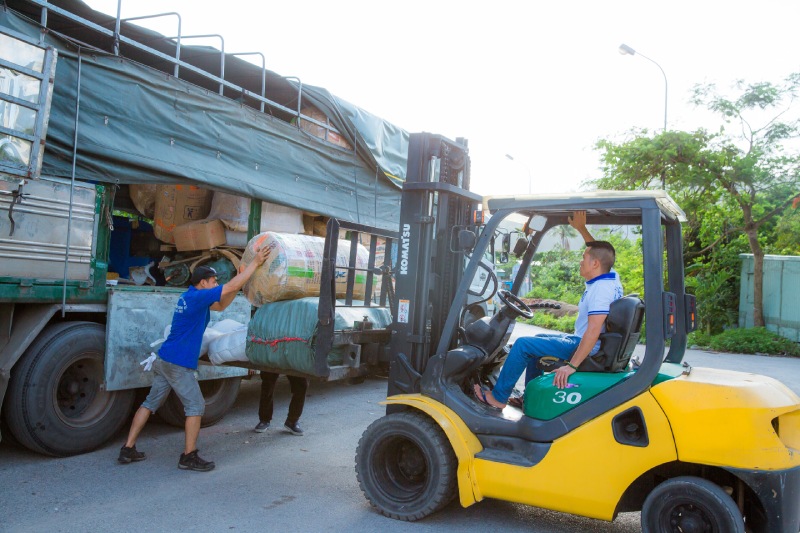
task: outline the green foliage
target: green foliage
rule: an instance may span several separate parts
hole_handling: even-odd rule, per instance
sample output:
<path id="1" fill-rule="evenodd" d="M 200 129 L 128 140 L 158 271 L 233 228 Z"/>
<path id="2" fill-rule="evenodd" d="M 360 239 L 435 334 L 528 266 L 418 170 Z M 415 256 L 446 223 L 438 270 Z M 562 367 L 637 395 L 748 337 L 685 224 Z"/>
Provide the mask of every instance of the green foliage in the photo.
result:
<path id="1" fill-rule="evenodd" d="M 718 335 L 711 337 L 708 343 L 709 347 L 716 351 L 736 353 L 785 355 L 800 356 L 800 345 L 790 340 L 776 334 L 763 327 L 742 329 L 730 329 Z"/>
<path id="2" fill-rule="evenodd" d="M 710 346 L 712 336 L 705 331 L 697 330 L 688 335 L 687 346 L 691 348 L 692 347 L 696 346 L 700 348 L 709 348 Z"/>
<path id="3" fill-rule="evenodd" d="M 533 318 L 525 321 L 525 323 L 552 330 L 568 333 L 574 333 L 575 327 L 576 315 L 566 315 L 561 317 L 557 317 L 545 312 L 536 312 Z"/>
<path id="4" fill-rule="evenodd" d="M 792 209 L 783 217 L 778 220 L 774 230 L 775 236 L 774 242 L 768 244 L 764 247 L 767 253 L 779 255 L 800 255 L 800 205 L 798 208 Z"/>
<path id="5" fill-rule="evenodd" d="M 719 131 L 713 134 L 701 128 L 693 132 L 669 131 L 652 135 L 644 130 L 635 130 L 623 141 L 600 140 L 595 147 L 601 152 L 603 177 L 590 183 L 602 189 L 631 189 L 660 188 L 661 178 L 665 179 L 669 193 L 684 210 L 688 219 L 684 226 L 685 258 L 688 278 L 687 285 L 697 296 L 702 326 L 709 332 L 717 332 L 735 323 L 738 306 L 739 252 L 751 252 L 759 265 L 765 253 L 800 254 L 800 215 L 789 207 L 800 192 L 798 174 L 800 156 L 794 144 L 800 135 L 800 122 L 795 111 L 790 112 L 792 101 L 800 90 L 800 74 L 792 74 L 782 84 L 738 82 L 734 87 L 735 99 L 721 95 L 713 85 L 696 86 L 693 92 L 693 102 L 714 112 L 723 120 Z M 756 294 L 761 295 L 762 279 L 754 280 Z M 757 298 L 756 309 L 760 317 L 761 303 Z"/>
<path id="6" fill-rule="evenodd" d="M 637 294 L 644 299 L 643 258 L 641 238 L 632 240 L 622 235 L 608 231 L 598 232 L 597 238 L 611 242 L 615 249 L 616 253 L 616 259 L 614 268 L 619 274 L 625 294 Z"/>
<path id="7" fill-rule="evenodd" d="M 557 248 L 547 252 L 535 254 L 532 263 L 532 291 L 528 294 L 533 298 L 550 299 L 577 305 L 583 292 L 584 281 L 579 272 L 579 265 L 583 251 L 572 251 L 561 248 Z"/>
<path id="8" fill-rule="evenodd" d="M 532 269 L 533 287 L 529 296 L 533 298 L 550 299 L 577 305 L 583 293 L 585 280 L 579 274 L 579 264 L 584 250 L 572 251 L 562 248 L 557 248 L 550 251 L 535 255 Z M 641 239 L 631 239 L 624 235 L 608 230 L 600 230 L 594 235 L 597 239 L 610 241 L 616 249 L 616 262 L 614 268 L 619 274 L 626 294 L 636 293 L 643 297 L 643 267 Z"/>

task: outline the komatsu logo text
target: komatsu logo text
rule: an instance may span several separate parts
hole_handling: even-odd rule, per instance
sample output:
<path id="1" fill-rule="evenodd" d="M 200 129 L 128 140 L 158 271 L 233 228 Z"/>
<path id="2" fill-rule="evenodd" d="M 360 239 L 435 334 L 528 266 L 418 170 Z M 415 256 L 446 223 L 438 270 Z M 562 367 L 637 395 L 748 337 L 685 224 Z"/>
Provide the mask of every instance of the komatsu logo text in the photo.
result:
<path id="1" fill-rule="evenodd" d="M 407 275 L 408 273 L 409 252 L 410 244 L 410 224 L 403 224 L 401 236 L 401 250 L 400 271 L 400 275 Z"/>

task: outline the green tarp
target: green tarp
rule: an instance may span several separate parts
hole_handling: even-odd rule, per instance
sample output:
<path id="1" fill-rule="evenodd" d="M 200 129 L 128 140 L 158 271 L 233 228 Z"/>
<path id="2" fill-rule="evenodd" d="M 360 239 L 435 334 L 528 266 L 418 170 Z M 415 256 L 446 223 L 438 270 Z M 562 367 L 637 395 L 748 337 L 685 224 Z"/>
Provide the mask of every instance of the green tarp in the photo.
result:
<path id="1" fill-rule="evenodd" d="M 246 350 L 247 357 L 252 363 L 278 369 L 293 370 L 314 376 L 314 351 L 316 338 L 318 315 L 318 298 L 309 297 L 296 300 L 283 301 L 265 304 L 258 309 L 249 323 Z M 366 315 L 376 328 L 385 328 L 391 324 L 391 314 L 387 308 L 337 307 L 334 325 L 336 331 L 352 329 L 355 322 L 363 320 Z M 342 363 L 343 346 L 334 346 L 328 357 L 329 367 Z"/>
<path id="2" fill-rule="evenodd" d="M 333 96 L 322 88 L 303 86 L 303 100 L 321 108 L 356 150 L 347 150 L 321 140 L 293 126 L 279 111 L 272 115 L 220 94 L 140 63 L 90 48 L 83 48 L 50 32 L 45 35 L 45 42 L 58 49 L 54 94 L 46 142 L 42 175 L 71 178 L 76 117 L 78 113 L 77 179 L 110 183 L 189 183 L 256 198 L 354 222 L 396 230 L 399 218 L 400 184 L 404 178 L 408 133 Z M 9 9 L 0 9 L 0 26 L 39 39 L 40 27 Z M 232 57 L 226 64 L 226 81 L 239 82 L 256 77 L 260 86 L 261 68 Z M 55 2 L 107 26 L 113 27 L 113 19 L 92 11 L 80 2 Z M 297 90 L 291 81 L 269 72 L 269 85 L 278 95 L 293 94 Z M 184 46 L 180 58 L 214 56 L 214 49 Z M 88 43 L 91 35 L 72 24 L 59 28 L 60 32 L 72 31 L 72 37 Z M 171 72 L 163 60 L 154 60 L 154 65 Z M 80 108 L 75 109 L 79 92 Z M 55 14 L 49 24 L 57 24 Z"/>

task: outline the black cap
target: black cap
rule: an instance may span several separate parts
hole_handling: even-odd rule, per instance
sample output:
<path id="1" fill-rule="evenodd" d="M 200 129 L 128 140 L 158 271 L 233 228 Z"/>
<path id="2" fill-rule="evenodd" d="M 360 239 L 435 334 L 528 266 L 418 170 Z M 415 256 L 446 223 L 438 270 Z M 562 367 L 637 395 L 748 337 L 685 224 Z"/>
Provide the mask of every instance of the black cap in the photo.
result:
<path id="1" fill-rule="evenodd" d="M 218 276 L 217 272 L 214 268 L 207 266 L 197 266 L 193 272 L 190 281 L 191 285 L 195 286 L 205 279 L 210 278 L 214 278 Z"/>

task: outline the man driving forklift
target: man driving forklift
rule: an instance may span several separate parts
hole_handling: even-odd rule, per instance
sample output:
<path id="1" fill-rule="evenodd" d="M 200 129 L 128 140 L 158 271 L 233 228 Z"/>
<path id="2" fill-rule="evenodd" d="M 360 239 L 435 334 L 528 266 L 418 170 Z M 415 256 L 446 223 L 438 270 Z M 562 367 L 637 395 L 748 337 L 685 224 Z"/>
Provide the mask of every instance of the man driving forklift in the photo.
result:
<path id="1" fill-rule="evenodd" d="M 560 389 L 566 388 L 569 377 L 587 357 L 597 352 L 600 347 L 600 335 L 606 331 L 605 323 L 612 302 L 622 297 L 623 291 L 618 274 L 612 271 L 615 259 L 615 249 L 608 241 L 590 241 L 580 262 L 580 275 L 586 280 L 584 292 L 579 303 L 574 334 L 541 334 L 531 337 L 520 338 L 514 343 L 492 391 L 484 390 L 479 383 L 475 385 L 475 395 L 477 400 L 493 407 L 501 409 L 505 407 L 514 386 L 524 370 L 535 359 L 545 356 L 554 356 L 568 362 L 555 370 L 554 385 Z M 526 375 L 526 381 L 542 375 L 539 370 L 537 375 Z"/>

